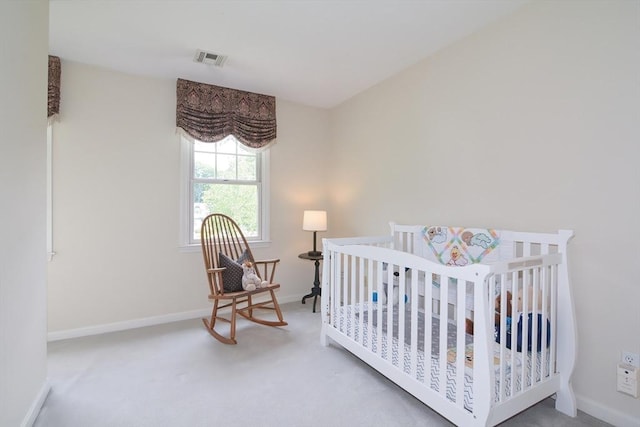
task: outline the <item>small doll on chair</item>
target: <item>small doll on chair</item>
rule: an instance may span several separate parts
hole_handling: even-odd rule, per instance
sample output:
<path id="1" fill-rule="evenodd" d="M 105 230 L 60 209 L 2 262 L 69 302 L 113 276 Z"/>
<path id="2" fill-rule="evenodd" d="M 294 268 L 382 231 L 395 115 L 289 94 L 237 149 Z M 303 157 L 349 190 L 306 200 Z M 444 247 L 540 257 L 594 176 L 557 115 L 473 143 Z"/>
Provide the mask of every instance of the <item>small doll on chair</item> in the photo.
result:
<path id="1" fill-rule="evenodd" d="M 252 291 L 258 288 L 262 288 L 267 286 L 269 282 L 259 279 L 261 278 L 257 275 L 252 263 L 249 261 L 244 261 L 242 265 L 243 270 L 242 283 L 242 288 L 247 291 Z"/>

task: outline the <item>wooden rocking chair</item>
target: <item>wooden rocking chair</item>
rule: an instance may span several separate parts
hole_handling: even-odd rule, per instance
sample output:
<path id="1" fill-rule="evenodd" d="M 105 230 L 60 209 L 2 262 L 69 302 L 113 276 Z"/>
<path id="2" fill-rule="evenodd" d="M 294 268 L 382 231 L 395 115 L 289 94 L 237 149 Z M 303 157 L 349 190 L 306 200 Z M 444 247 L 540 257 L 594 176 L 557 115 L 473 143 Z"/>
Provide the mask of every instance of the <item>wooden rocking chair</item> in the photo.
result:
<path id="1" fill-rule="evenodd" d="M 226 344 L 238 344 L 235 338 L 236 332 L 236 315 L 238 314 L 251 321 L 268 326 L 284 326 L 288 324 L 284 320 L 275 295 L 275 290 L 279 288 L 280 284 L 273 283 L 276 265 L 281 260 L 277 259 L 255 261 L 250 248 L 240 228 L 234 220 L 224 214 L 212 214 L 204 218 L 201 229 L 201 240 L 202 250 L 210 292 L 209 298 L 213 303 L 211 319 L 203 318 L 203 322 L 209 333 L 218 340 Z M 257 275 L 263 280 L 268 280 L 268 285 L 250 291 L 242 290 L 241 282 L 242 270 L 238 271 L 238 265 L 244 261 L 249 261 L 254 265 Z M 258 309 L 274 310 L 278 320 L 272 321 L 254 317 L 254 311 Z M 230 331 L 228 336 L 222 335 L 214 329 L 218 320 L 230 322 Z M 218 316 L 218 310 L 226 307 L 231 307 L 231 314 L 228 319 Z M 252 297 L 266 294 L 270 295 L 270 299 L 254 302 Z M 230 282 L 225 284 L 224 279 Z"/>

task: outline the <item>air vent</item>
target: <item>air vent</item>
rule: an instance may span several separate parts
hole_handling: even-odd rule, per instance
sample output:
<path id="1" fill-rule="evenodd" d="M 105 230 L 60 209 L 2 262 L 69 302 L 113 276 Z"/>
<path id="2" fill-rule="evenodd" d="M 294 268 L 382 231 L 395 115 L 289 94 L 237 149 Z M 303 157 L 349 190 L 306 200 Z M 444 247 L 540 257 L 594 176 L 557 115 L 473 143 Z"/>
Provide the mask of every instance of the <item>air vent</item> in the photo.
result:
<path id="1" fill-rule="evenodd" d="M 197 50 L 194 58 L 194 62 L 202 63 L 207 64 L 213 65 L 218 67 L 222 67 L 227 58 L 226 56 L 204 51 L 200 50 Z"/>

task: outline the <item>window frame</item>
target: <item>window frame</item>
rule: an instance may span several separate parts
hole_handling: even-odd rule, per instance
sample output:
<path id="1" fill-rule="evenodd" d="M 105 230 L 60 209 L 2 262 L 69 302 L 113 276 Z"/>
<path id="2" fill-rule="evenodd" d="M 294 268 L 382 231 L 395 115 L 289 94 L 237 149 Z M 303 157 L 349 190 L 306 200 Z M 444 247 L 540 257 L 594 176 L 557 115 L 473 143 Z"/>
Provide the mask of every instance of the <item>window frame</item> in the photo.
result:
<path id="1" fill-rule="evenodd" d="M 53 243 L 53 123 L 49 120 L 47 127 L 46 161 L 46 248 L 48 261 L 52 261 L 55 254 Z"/>
<path id="2" fill-rule="evenodd" d="M 192 233 L 193 219 L 194 147 L 197 140 L 180 134 L 180 192 L 179 215 L 179 251 L 184 252 L 196 252 L 201 250 L 200 240 L 195 240 Z M 269 215 L 270 210 L 269 159 L 269 149 L 255 152 L 259 159 L 259 181 L 258 185 L 259 203 L 258 207 L 261 236 L 247 240 L 251 247 L 265 247 L 270 244 Z M 244 149 L 252 150 L 244 145 Z"/>

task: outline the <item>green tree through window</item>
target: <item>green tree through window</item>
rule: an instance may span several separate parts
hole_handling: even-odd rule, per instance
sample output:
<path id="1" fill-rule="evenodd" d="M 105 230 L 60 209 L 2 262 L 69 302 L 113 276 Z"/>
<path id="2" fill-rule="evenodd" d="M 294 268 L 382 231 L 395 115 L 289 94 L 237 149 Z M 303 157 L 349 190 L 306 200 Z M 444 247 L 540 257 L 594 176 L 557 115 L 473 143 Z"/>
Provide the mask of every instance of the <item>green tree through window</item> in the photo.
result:
<path id="1" fill-rule="evenodd" d="M 248 150 L 232 136 L 215 143 L 205 143 L 196 141 L 193 145 L 191 189 L 193 212 L 193 222 L 192 235 L 194 240 L 199 240 L 200 226 L 205 216 L 211 213 L 222 213 L 228 215 L 238 223 L 246 237 L 253 240 L 260 239 L 262 235 L 261 224 L 261 197 L 262 193 L 261 170 L 261 155 Z"/>

